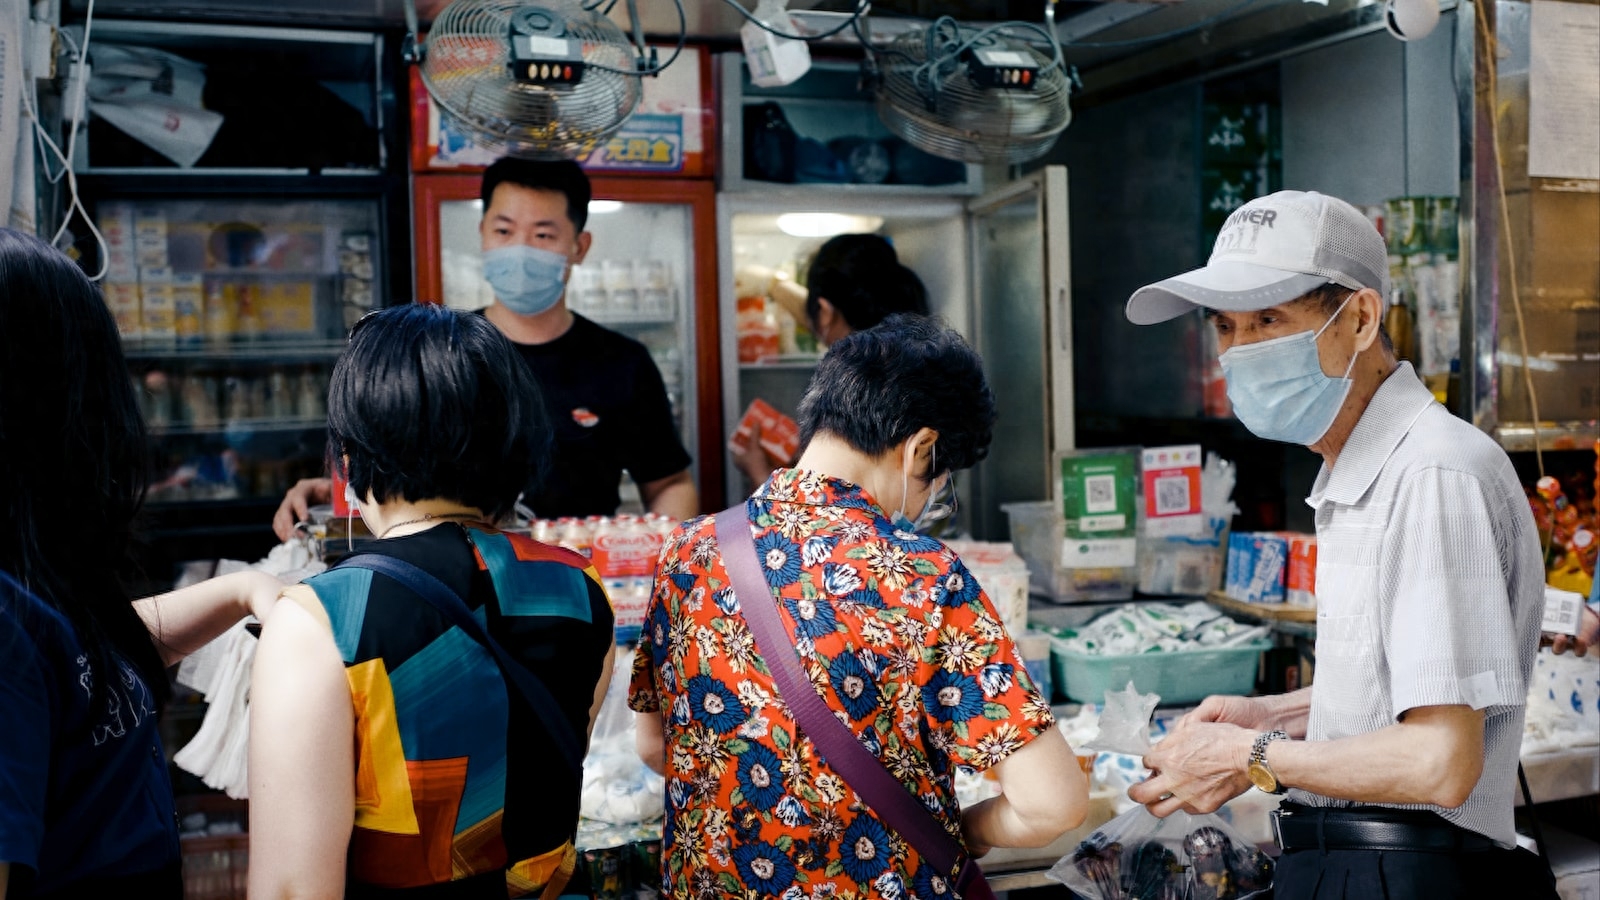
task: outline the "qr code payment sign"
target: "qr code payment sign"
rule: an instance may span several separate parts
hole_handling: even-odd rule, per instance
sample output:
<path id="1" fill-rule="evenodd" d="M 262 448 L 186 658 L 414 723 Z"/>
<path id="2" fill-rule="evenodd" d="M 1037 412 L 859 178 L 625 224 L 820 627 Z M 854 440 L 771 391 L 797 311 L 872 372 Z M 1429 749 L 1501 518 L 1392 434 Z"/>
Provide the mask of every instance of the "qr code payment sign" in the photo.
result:
<path id="1" fill-rule="evenodd" d="M 1117 508 L 1115 475 L 1095 475 L 1084 477 L 1085 493 L 1085 511 L 1090 514 L 1115 512 Z"/>
<path id="2" fill-rule="evenodd" d="M 1156 478 L 1154 482 L 1156 515 L 1176 515 L 1191 512 L 1191 493 L 1190 480 L 1186 472 L 1169 476 Z"/>

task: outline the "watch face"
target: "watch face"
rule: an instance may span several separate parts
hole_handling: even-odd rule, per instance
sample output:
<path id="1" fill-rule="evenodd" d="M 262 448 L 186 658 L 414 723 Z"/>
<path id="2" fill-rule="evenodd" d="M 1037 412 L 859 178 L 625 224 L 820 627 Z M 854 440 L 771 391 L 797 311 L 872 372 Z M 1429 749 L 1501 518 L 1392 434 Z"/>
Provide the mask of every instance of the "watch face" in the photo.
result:
<path id="1" fill-rule="evenodd" d="M 1273 793 L 1278 790 L 1278 782 L 1274 774 L 1259 762 L 1252 761 L 1248 768 L 1248 776 L 1253 785 L 1264 792 Z"/>

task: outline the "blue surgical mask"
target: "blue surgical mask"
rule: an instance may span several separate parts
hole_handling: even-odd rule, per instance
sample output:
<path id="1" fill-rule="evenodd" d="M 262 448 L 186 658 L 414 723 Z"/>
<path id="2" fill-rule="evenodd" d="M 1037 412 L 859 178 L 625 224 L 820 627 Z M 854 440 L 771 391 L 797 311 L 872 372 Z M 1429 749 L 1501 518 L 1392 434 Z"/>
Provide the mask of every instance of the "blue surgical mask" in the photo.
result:
<path id="1" fill-rule="evenodd" d="M 953 482 L 953 473 L 948 477 L 943 488 L 931 492 L 915 521 L 907 517 L 903 507 L 909 491 L 909 469 L 904 469 L 903 474 L 903 489 L 901 506 L 891 517 L 891 522 L 896 530 L 909 533 L 920 532 L 953 515 L 955 511 L 955 492 Z M 936 466 L 936 444 L 933 449 L 931 466 Z"/>
<path id="2" fill-rule="evenodd" d="M 513 244 L 483 252 L 483 275 L 503 305 L 515 314 L 529 316 L 540 314 L 554 307 L 563 295 L 565 288 L 565 276 L 569 260 L 565 255 L 521 244 Z"/>
<path id="3" fill-rule="evenodd" d="M 1322 328 L 1262 342 L 1232 347 L 1219 357 L 1235 415 L 1254 434 L 1264 439 L 1303 445 L 1313 445 L 1325 435 L 1336 418 L 1353 383 L 1349 377 L 1359 351 L 1352 357 L 1344 377 L 1330 377 L 1322 370 L 1316 341 L 1347 305 L 1353 292 Z"/>

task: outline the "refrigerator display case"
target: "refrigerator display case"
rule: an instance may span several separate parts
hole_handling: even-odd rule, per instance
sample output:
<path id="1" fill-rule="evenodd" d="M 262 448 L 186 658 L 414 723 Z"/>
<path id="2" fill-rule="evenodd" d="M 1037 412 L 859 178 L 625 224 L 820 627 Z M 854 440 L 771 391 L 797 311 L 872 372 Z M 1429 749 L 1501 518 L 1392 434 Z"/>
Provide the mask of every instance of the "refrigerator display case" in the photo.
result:
<path id="1" fill-rule="evenodd" d="M 155 465 L 148 499 L 152 504 L 243 500 L 274 504 L 297 479 L 322 472 L 328 379 L 348 327 L 372 308 L 384 289 L 376 258 L 380 220 L 379 204 L 369 199 L 244 200 L 230 199 L 103 200 L 95 215 L 109 251 L 102 290 L 122 334 L 132 380 L 155 448 Z"/>
<path id="2" fill-rule="evenodd" d="M 94 19 L 88 52 L 171 54 L 204 70 L 203 104 L 221 120 L 204 153 L 184 167 L 114 125 L 117 120 L 93 105 L 79 135 L 72 164 L 85 215 L 71 222 L 75 248 L 91 275 L 104 267 L 103 293 L 123 335 L 125 356 L 150 431 L 152 470 L 143 526 L 148 541 L 140 565 L 158 589 L 186 559 L 260 559 L 276 542 L 270 523 L 285 491 L 299 479 L 324 474 L 326 388 L 348 325 L 366 311 L 412 294 L 407 235 L 405 108 L 389 86 L 401 73 L 399 43 L 375 32 L 262 27 L 187 19 L 177 22 Z"/>
<path id="3" fill-rule="evenodd" d="M 644 343 L 662 374 L 684 446 L 694 459 L 694 473 L 705 508 L 719 508 L 722 472 L 716 293 L 714 188 L 710 180 L 595 178 L 587 228 L 594 239 L 584 264 L 573 268 L 566 296 L 571 311 Z M 482 214 L 479 175 L 425 175 L 415 177 L 418 298 L 466 310 L 482 309 L 494 300 L 492 292 L 482 276 L 479 225 Z"/>
<path id="4" fill-rule="evenodd" d="M 928 289 L 931 311 L 968 337 L 983 358 L 999 411 L 989 458 L 968 478 L 960 478 L 962 525 L 979 538 L 1004 538 L 1008 525 L 1001 504 L 1049 497 L 1052 455 L 1074 446 L 1070 278 L 1068 268 L 1066 169 L 1049 167 L 976 198 L 861 196 L 849 190 L 813 189 L 804 193 L 727 193 L 718 197 L 719 246 L 727 247 L 721 281 L 723 416 L 731 429 L 756 398 L 792 416 L 820 358 L 820 349 L 804 341 L 804 323 L 781 322 L 775 352 L 752 351 L 748 330 L 764 316 L 779 317 L 778 304 L 766 298 L 775 280 L 803 284 L 808 258 L 833 233 L 872 231 L 891 240 L 902 263 L 917 273 Z M 727 466 L 727 496 L 745 496 L 752 487 L 734 465 Z"/>

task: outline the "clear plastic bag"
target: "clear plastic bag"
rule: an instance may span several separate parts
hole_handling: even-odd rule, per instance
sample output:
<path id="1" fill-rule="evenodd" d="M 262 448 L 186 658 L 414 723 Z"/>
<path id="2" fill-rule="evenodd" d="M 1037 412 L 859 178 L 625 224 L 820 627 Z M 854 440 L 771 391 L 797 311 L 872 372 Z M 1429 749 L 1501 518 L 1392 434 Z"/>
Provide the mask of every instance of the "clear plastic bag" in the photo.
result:
<path id="1" fill-rule="evenodd" d="M 583 769 L 581 812 L 584 817 L 618 825 L 652 821 L 661 818 L 664 812 L 665 783 L 663 778 L 646 767 L 637 753 L 635 714 L 626 706 L 633 651 L 618 651 L 607 695 L 596 719 Z"/>
<path id="2" fill-rule="evenodd" d="M 1216 815 L 1191 815 L 1180 810 L 1162 820 L 1140 805 L 1105 824 L 1051 869 L 1049 876 L 1088 900 L 1242 900 L 1266 893 L 1273 884 L 1274 861 Z"/>

